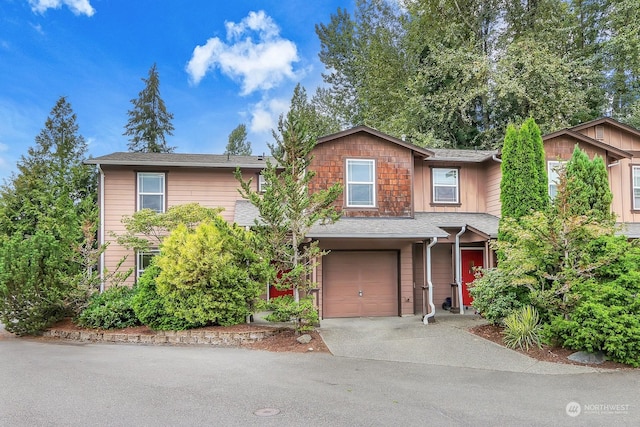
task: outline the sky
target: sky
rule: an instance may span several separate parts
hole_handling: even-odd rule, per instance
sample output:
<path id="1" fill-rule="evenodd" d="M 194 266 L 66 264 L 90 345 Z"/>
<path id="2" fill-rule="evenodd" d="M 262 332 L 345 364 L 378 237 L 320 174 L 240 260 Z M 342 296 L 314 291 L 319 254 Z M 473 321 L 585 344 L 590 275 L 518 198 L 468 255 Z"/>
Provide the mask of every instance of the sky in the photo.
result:
<path id="1" fill-rule="evenodd" d="M 271 130 L 276 128 L 278 116 L 287 111 L 295 84 L 302 83 L 310 97 L 322 83 L 323 64 L 318 60 L 320 45 L 314 25 L 328 22 L 338 7 L 353 12 L 354 0 L 267 0 L 263 1 L 233 0 L 0 0 L 0 183 L 16 172 L 16 164 L 34 142 L 58 99 L 65 95 L 76 114 L 80 133 L 88 142 L 88 154 L 95 157 L 118 151 L 127 151 L 128 137 L 123 135 L 132 100 L 138 97 L 151 66 L 155 63 L 159 74 L 161 95 L 169 112 L 173 114 L 174 135 L 168 137 L 168 144 L 183 153 L 223 153 L 231 130 L 245 123 L 254 154 L 268 153 L 267 143 L 273 142 Z"/>

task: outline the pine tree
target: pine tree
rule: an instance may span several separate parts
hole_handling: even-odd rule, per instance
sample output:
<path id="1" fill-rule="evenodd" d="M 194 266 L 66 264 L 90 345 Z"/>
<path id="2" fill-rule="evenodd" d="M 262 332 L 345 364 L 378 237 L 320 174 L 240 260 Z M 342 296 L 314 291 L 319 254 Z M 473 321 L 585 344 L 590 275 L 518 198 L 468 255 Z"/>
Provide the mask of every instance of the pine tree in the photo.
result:
<path id="1" fill-rule="evenodd" d="M 138 98 L 130 100 L 134 108 L 128 111 L 129 120 L 125 127 L 123 135 L 131 137 L 128 146 L 129 151 L 138 152 L 146 152 L 169 153 L 176 149 L 167 145 L 166 135 L 173 135 L 174 128 L 171 122 L 173 114 L 168 112 L 164 102 L 160 95 L 160 84 L 158 71 L 155 62 L 149 70 L 147 79 L 142 79 L 145 83 L 145 88 L 139 93 Z"/>
<path id="2" fill-rule="evenodd" d="M 224 154 L 235 155 L 247 155 L 245 156 L 252 155 L 251 142 L 247 141 L 247 130 L 245 124 L 240 124 L 231 132 L 228 138 L 228 143 L 225 150 Z"/>
<path id="3" fill-rule="evenodd" d="M 304 238 L 312 226 L 319 222 L 333 222 L 340 216 L 332 204 L 343 190 L 339 184 L 310 194 L 307 189 L 316 174 L 308 168 L 312 159 L 311 153 L 317 141 L 310 130 L 309 116 L 305 112 L 306 94 L 299 84 L 294 91 L 290 110 L 285 117 L 281 115 L 278 126 L 278 132 L 273 132 L 276 143 L 269 146 L 275 162 L 268 161 L 263 174 L 267 183 L 266 191 L 262 194 L 255 191 L 251 185 L 251 181 L 243 181 L 240 171 L 236 171 L 236 177 L 240 183 L 242 196 L 256 206 L 260 215 L 260 220 L 256 225 L 256 230 L 263 238 L 265 245 L 262 249 L 266 259 L 271 259 L 275 268 L 282 273 L 275 285 L 292 289 L 296 305 L 300 302 L 300 296 L 315 286 L 310 279 L 312 270 L 319 257 L 323 254 L 316 242 L 304 243 Z"/>

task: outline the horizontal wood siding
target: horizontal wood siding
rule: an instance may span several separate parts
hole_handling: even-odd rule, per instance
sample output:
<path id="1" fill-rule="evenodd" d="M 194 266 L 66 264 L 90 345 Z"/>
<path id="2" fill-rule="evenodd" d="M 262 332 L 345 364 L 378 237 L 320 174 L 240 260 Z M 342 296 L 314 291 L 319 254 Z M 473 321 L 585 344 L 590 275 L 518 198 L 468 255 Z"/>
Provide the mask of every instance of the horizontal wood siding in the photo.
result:
<path id="1" fill-rule="evenodd" d="M 446 298 L 451 296 L 451 283 L 454 283 L 455 279 L 452 253 L 453 245 L 449 244 L 436 244 L 432 249 L 432 281 L 434 289 L 433 301 L 437 309 L 441 307 L 443 302 Z"/>
<path id="2" fill-rule="evenodd" d="M 501 214 L 500 187 L 501 183 L 501 163 L 493 161 L 488 166 L 486 170 L 486 193 L 487 201 L 486 205 L 487 209 L 487 213 L 499 217 Z"/>

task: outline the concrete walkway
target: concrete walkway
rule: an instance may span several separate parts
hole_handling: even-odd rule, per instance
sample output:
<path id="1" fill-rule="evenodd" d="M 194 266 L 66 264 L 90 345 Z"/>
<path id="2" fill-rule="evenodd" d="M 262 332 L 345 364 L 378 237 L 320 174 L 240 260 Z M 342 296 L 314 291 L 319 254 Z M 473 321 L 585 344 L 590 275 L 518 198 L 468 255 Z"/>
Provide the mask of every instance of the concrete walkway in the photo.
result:
<path id="1" fill-rule="evenodd" d="M 468 332 L 469 328 L 487 323 L 480 316 L 471 314 L 455 315 L 448 313 L 436 314 L 436 321 L 427 325 L 422 324 L 420 316 L 399 317 L 332 319 L 321 320 L 320 333 L 332 353 L 339 357 L 355 358 L 481 369 L 500 371 L 545 374 L 573 374 L 599 372 L 608 370 L 590 367 L 539 361 L 512 350 L 506 348 Z"/>

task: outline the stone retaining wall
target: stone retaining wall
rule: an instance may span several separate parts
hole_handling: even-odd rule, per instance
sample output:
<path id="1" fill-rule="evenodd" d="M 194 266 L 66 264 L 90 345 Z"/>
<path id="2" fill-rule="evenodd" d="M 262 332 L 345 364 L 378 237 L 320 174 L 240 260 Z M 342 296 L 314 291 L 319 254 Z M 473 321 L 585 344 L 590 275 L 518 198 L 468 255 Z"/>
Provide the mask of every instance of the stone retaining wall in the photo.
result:
<path id="1" fill-rule="evenodd" d="M 142 344 L 195 344 L 217 346 L 238 346 L 259 341 L 267 337 L 280 333 L 282 329 L 248 331 L 244 332 L 191 331 L 157 331 L 153 334 L 139 334 L 123 333 L 115 331 L 70 331 L 51 329 L 43 333 L 44 337 L 85 342 L 137 343 Z"/>

